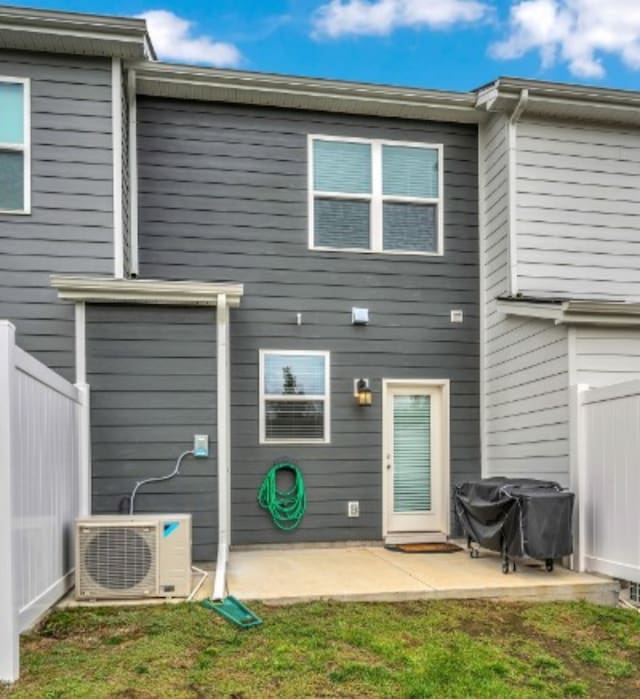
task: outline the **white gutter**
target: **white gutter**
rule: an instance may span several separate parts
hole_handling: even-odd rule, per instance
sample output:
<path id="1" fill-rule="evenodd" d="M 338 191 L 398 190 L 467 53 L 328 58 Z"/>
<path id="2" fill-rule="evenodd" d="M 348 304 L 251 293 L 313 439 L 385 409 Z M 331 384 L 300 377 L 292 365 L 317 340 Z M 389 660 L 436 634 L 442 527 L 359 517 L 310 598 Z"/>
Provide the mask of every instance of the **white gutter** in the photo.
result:
<path id="1" fill-rule="evenodd" d="M 497 299 L 497 311 L 507 315 L 550 320 L 557 325 L 601 325 L 622 327 L 640 326 L 640 303 L 585 301 L 562 301 L 542 303 L 526 300 L 515 300 Z"/>
<path id="2" fill-rule="evenodd" d="M 217 373 L 217 421 L 218 457 L 218 550 L 212 599 L 217 600 L 222 599 L 226 593 L 226 573 L 231 541 L 230 520 L 231 498 L 230 475 L 230 369 L 229 346 L 229 311 L 226 294 L 222 293 L 218 296 L 216 311 Z"/>
<path id="3" fill-rule="evenodd" d="M 217 306 L 219 294 L 224 294 L 228 307 L 238 307 L 243 293 L 243 284 L 156 280 L 138 279 L 115 279 L 111 277 L 92 277 L 69 275 L 51 275 L 50 280 L 51 286 L 57 289 L 59 299 L 70 301 L 83 301 L 93 303 L 117 303 L 190 306 Z"/>
<path id="4" fill-rule="evenodd" d="M 515 296 L 518 292 L 517 244 L 517 125 L 527 106 L 529 94 L 526 88 L 521 91 L 519 100 L 508 122 L 508 187 L 509 209 L 509 294 Z"/>

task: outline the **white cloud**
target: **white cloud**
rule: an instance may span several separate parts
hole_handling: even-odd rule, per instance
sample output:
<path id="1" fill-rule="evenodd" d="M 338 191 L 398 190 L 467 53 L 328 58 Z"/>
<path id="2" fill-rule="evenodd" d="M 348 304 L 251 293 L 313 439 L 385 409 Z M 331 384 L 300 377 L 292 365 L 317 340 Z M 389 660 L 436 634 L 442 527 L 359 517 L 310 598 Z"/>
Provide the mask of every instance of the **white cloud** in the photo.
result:
<path id="1" fill-rule="evenodd" d="M 141 14 L 140 17 L 146 20 L 149 33 L 154 47 L 159 57 L 165 59 L 200 64 L 206 64 L 221 67 L 236 67 L 242 62 L 242 54 L 233 44 L 215 41 L 207 35 L 192 36 L 192 22 L 184 19 L 167 10 L 153 10 Z"/>
<path id="2" fill-rule="evenodd" d="M 349 34 L 356 35 L 387 35 L 398 28 L 417 28 L 444 29 L 459 23 L 470 23 L 486 18 L 491 12 L 490 6 L 480 0 L 330 0 L 315 11 L 313 26 L 313 35 L 317 38 L 325 37 L 334 38 Z"/>
<path id="3" fill-rule="evenodd" d="M 512 5 L 509 18 L 509 34 L 505 39 L 491 45 L 490 52 L 494 57 L 506 59 L 518 58 L 533 50 L 539 51 L 543 67 L 548 67 L 559 61 L 566 62 L 574 75 L 585 78 L 601 78 L 606 74 L 601 60 L 603 54 L 615 55 L 631 69 L 640 69 L 640 2 L 636 0 L 520 0 Z"/>

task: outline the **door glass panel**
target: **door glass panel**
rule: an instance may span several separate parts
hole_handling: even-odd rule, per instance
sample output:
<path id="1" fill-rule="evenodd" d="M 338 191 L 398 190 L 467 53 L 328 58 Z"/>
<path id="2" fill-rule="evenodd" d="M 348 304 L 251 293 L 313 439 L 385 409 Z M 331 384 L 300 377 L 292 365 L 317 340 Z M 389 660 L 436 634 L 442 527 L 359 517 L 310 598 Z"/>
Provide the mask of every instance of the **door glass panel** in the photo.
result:
<path id="1" fill-rule="evenodd" d="M 431 510 L 431 395 L 395 395 L 393 403 L 393 457 L 394 461 L 393 478 L 394 512 L 422 512 Z"/>

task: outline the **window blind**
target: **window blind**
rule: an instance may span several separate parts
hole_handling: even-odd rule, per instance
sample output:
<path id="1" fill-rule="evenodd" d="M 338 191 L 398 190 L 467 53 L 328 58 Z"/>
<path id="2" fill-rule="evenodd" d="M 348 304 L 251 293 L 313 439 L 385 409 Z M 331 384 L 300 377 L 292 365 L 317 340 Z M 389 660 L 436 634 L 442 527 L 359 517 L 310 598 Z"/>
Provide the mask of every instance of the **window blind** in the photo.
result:
<path id="1" fill-rule="evenodd" d="M 24 86 L 20 83 L 8 83 L 0 82 L 0 144 L 24 145 Z"/>
<path id="2" fill-rule="evenodd" d="M 388 250 L 395 250 L 433 252 L 437 250 L 437 205 L 385 202 L 383 206 L 383 249 Z"/>
<path id="3" fill-rule="evenodd" d="M 336 141 L 316 140 L 313 143 L 314 190 L 319 191 L 358 194 L 369 194 L 371 190 L 371 145 L 363 143 Z"/>
<path id="4" fill-rule="evenodd" d="M 339 199 L 332 199 L 316 198 L 314 205 L 314 219 L 315 245 L 322 247 L 347 248 L 357 248 L 368 249 L 370 244 L 370 201 L 354 201 Z"/>
<path id="5" fill-rule="evenodd" d="M 402 196 L 422 198 L 435 198 L 439 197 L 438 176 L 439 167 L 438 160 L 438 151 L 433 149 L 405 146 L 386 145 L 382 145 L 383 174 L 383 195 L 388 196 Z"/>
<path id="6" fill-rule="evenodd" d="M 393 401 L 393 456 L 394 460 L 393 489 L 394 511 L 399 513 L 425 511 L 431 511 L 431 397 L 426 395 L 395 395 Z"/>

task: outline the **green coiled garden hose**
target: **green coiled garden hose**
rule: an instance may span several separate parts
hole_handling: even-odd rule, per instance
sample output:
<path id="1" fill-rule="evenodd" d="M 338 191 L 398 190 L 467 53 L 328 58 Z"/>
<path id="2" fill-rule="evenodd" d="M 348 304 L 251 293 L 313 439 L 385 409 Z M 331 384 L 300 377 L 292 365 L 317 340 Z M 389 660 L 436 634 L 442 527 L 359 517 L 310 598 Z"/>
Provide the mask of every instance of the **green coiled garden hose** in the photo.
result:
<path id="1" fill-rule="evenodd" d="M 275 525 L 283 531 L 290 531 L 298 527 L 305 513 L 307 503 L 305 485 L 302 473 L 296 465 L 288 462 L 274 464 L 265 477 L 259 489 L 258 496 L 258 502 L 261 508 L 269 511 Z M 277 479 L 279 471 L 292 471 L 294 479 L 293 485 L 287 490 L 279 490 L 277 486 Z"/>

